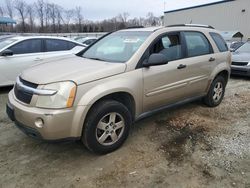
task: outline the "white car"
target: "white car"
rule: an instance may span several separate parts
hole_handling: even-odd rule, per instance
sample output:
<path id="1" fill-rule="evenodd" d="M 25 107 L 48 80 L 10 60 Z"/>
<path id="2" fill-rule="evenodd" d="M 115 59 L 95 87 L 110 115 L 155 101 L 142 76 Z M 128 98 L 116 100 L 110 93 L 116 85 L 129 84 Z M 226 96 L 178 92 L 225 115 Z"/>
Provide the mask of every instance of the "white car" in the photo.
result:
<path id="1" fill-rule="evenodd" d="M 76 37 L 74 40 L 81 43 L 86 47 L 87 47 L 99 39 L 96 37 Z"/>
<path id="2" fill-rule="evenodd" d="M 79 52 L 84 49 L 84 46 L 80 43 L 71 40 L 66 38 L 41 36 L 23 37 L 25 36 L 18 36 L 14 37 L 9 37 L 0 40 L 0 87 L 12 85 L 14 84 L 18 75 L 24 70 L 31 66 L 45 62 L 49 59 L 59 57 L 63 55 L 71 54 L 75 54 Z"/>

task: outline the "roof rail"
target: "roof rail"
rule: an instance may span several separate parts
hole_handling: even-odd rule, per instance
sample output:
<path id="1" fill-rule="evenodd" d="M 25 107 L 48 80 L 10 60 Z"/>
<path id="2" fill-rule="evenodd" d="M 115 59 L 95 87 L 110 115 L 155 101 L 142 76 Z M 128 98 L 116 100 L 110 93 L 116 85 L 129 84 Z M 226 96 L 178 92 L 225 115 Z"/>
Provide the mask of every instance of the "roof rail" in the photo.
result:
<path id="1" fill-rule="evenodd" d="M 170 25 L 165 27 L 201 27 L 206 28 L 215 29 L 215 28 L 209 25 L 195 24 L 178 24 L 174 25 Z"/>
<path id="2" fill-rule="evenodd" d="M 144 28 L 144 26 L 130 26 L 128 27 L 124 28 L 126 29 L 131 29 Z"/>

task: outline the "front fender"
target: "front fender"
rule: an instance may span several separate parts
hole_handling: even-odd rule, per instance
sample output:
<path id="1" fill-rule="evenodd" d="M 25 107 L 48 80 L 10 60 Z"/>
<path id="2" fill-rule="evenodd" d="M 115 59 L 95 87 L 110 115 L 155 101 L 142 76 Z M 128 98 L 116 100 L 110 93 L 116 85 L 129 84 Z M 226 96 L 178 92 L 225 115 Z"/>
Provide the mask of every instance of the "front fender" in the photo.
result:
<path id="1" fill-rule="evenodd" d="M 136 107 L 136 114 L 141 112 L 142 110 L 142 106 L 143 86 L 142 71 L 140 70 L 135 70 L 130 72 L 129 72 L 103 79 L 79 86 L 79 94 L 77 100 L 77 105 L 84 106 L 92 106 L 95 102 L 108 95 L 120 92 L 124 92 L 130 94 L 134 99 Z"/>

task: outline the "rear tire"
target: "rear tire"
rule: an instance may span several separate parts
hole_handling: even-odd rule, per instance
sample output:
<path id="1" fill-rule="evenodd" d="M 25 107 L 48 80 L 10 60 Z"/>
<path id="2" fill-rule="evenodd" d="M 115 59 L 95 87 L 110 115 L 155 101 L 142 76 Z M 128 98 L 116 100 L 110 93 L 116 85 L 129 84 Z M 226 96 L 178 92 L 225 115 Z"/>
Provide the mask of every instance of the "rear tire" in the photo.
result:
<path id="1" fill-rule="evenodd" d="M 218 75 L 212 83 L 208 92 L 207 96 L 203 98 L 205 99 L 203 100 L 206 105 L 210 107 L 215 107 L 219 105 L 222 101 L 224 97 L 226 85 L 226 81 L 224 77 Z"/>
<path id="2" fill-rule="evenodd" d="M 121 147 L 127 138 L 129 134 L 130 127 L 132 123 L 132 117 L 129 111 L 126 106 L 119 102 L 112 100 L 106 100 L 98 103 L 93 106 L 88 115 L 84 124 L 84 127 L 82 135 L 82 141 L 87 148 L 91 151 L 98 154 L 104 154 L 109 153 Z"/>

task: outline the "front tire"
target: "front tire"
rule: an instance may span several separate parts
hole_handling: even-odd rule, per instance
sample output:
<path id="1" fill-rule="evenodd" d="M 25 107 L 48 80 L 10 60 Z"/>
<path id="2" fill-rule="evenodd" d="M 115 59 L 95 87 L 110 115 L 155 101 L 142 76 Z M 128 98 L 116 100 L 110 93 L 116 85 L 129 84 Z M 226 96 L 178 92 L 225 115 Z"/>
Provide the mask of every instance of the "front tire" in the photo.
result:
<path id="1" fill-rule="evenodd" d="M 106 100 L 98 103 L 93 106 L 88 114 L 85 122 L 83 131 L 82 136 L 82 141 L 87 148 L 91 151 L 98 154 L 104 154 L 109 153 L 121 147 L 127 138 L 129 134 L 130 127 L 132 123 L 132 118 L 130 113 L 126 106 L 119 102 L 112 100 Z"/>
<path id="2" fill-rule="evenodd" d="M 226 85 L 226 81 L 224 77 L 218 75 L 212 83 L 209 90 L 207 95 L 204 99 L 204 103 L 208 106 L 211 107 L 215 107 L 219 105 L 222 101 L 224 97 Z"/>

